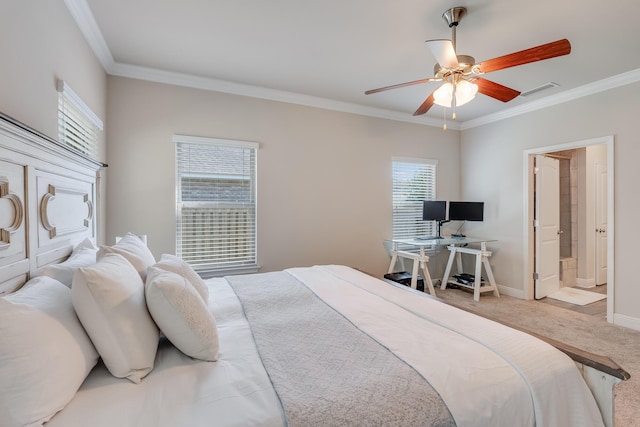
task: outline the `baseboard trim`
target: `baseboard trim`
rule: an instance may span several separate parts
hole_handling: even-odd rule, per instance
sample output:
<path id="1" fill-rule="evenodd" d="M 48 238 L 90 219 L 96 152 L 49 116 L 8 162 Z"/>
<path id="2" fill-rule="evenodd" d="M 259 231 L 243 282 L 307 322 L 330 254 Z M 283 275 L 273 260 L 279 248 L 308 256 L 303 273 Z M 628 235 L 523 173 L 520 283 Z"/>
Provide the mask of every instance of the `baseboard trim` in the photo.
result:
<path id="1" fill-rule="evenodd" d="M 640 331 L 640 318 L 636 318 L 620 314 L 614 314 L 613 318 L 613 324 L 617 325 Z"/>
<path id="2" fill-rule="evenodd" d="M 585 279 L 577 278 L 576 281 L 576 286 L 582 288 L 592 288 L 596 287 L 596 284 L 594 279 Z"/>
<path id="3" fill-rule="evenodd" d="M 501 285 L 498 285 L 498 290 L 501 296 L 502 295 L 503 295 L 526 300 L 528 298 L 526 298 L 524 290 L 518 289 L 516 289 L 509 287 Z"/>

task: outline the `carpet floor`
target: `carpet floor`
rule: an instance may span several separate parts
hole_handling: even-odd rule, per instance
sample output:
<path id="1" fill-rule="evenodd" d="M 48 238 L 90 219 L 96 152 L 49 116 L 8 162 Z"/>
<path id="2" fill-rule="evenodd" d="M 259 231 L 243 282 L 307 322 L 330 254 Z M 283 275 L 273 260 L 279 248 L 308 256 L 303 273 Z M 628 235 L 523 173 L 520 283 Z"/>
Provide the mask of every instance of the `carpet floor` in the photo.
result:
<path id="1" fill-rule="evenodd" d="M 630 427 L 640 425 L 640 332 L 627 328 L 611 324 L 600 316 L 585 314 L 537 301 L 527 301 L 507 296 L 495 297 L 490 293 L 482 294 L 479 302 L 473 301 L 473 293 L 460 289 L 451 289 L 441 290 L 437 288 L 437 296 L 443 300 L 466 309 L 531 331 L 599 355 L 609 357 L 630 374 L 631 378 L 615 386 L 614 415 L 615 427 Z"/>

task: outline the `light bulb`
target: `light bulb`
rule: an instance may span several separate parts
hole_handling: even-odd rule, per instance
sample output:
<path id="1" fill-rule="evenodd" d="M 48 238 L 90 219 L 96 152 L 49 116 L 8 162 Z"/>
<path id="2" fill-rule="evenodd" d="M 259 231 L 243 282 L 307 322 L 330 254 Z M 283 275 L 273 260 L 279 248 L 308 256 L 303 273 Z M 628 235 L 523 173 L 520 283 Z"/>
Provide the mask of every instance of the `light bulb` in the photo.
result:
<path id="1" fill-rule="evenodd" d="M 453 97 L 453 85 L 450 83 L 445 83 L 433 93 L 434 99 L 434 103 L 443 107 L 450 108 L 452 103 Z"/>
<path id="2" fill-rule="evenodd" d="M 455 98 L 456 106 L 461 106 L 467 103 L 472 100 L 475 96 L 478 90 L 478 86 L 465 80 L 461 80 L 456 84 Z"/>

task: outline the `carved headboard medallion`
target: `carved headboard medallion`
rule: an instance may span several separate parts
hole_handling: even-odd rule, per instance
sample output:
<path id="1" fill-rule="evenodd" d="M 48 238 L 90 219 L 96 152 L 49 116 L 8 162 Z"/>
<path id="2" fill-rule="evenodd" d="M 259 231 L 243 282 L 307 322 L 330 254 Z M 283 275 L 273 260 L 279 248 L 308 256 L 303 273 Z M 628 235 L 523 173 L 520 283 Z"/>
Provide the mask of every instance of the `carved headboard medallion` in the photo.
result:
<path id="1" fill-rule="evenodd" d="M 11 193 L 10 191 L 8 178 L 0 176 L 0 250 L 9 247 L 11 243 L 11 234 L 17 231 L 20 227 L 24 220 L 24 208 L 21 199 L 16 195 Z"/>

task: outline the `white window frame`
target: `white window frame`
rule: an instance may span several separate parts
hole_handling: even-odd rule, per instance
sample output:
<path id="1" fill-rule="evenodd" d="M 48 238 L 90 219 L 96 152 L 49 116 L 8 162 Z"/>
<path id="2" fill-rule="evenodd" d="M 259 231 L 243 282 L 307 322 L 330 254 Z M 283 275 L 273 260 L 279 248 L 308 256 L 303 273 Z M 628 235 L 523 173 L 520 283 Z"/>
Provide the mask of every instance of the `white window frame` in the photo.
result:
<path id="1" fill-rule="evenodd" d="M 437 160 L 401 157 L 392 157 L 392 216 L 393 220 L 392 227 L 393 239 L 413 238 L 420 236 L 434 235 L 437 230 L 435 221 L 422 221 L 423 200 L 436 200 L 436 192 Z M 420 173 L 425 174 L 420 177 Z"/>
<path id="2" fill-rule="evenodd" d="M 257 272 L 259 268 L 257 261 L 257 159 L 259 143 L 251 142 L 181 135 L 174 135 L 172 140 L 175 144 L 176 158 L 176 254 L 190 264 L 201 276 L 210 277 Z M 216 172 L 204 172 L 195 170 L 185 163 L 184 150 L 190 146 L 211 147 L 228 147 L 236 149 L 249 150 L 245 153 L 250 155 L 250 171 L 239 178 L 222 175 Z M 234 252 L 232 247 L 223 243 L 228 235 L 221 233 L 214 233 L 208 236 L 218 243 L 211 244 L 196 243 L 194 238 L 192 243 L 198 245 L 197 249 L 193 246 L 189 246 L 189 241 L 185 238 L 183 230 L 190 225 L 184 222 L 183 213 L 190 209 L 197 209 L 208 214 L 210 218 L 204 227 L 219 230 L 225 228 L 220 224 L 227 224 L 216 211 L 222 212 L 237 209 L 242 211 L 246 219 L 242 228 L 244 241 Z M 203 201 L 194 201 L 182 200 L 182 182 L 183 177 L 221 179 L 250 179 L 250 201 L 244 203 L 219 200 Z M 202 253 L 207 256 L 201 260 Z"/>
<path id="3" fill-rule="evenodd" d="M 58 98 L 58 138 L 60 142 L 93 159 L 98 161 L 98 133 L 103 130 L 103 122 L 84 102 L 70 87 L 67 83 L 62 80 L 58 80 L 57 84 Z"/>

